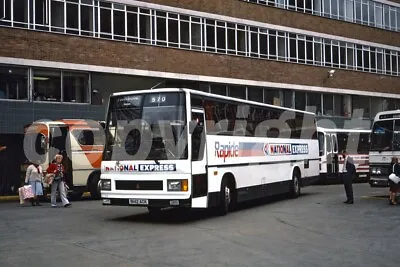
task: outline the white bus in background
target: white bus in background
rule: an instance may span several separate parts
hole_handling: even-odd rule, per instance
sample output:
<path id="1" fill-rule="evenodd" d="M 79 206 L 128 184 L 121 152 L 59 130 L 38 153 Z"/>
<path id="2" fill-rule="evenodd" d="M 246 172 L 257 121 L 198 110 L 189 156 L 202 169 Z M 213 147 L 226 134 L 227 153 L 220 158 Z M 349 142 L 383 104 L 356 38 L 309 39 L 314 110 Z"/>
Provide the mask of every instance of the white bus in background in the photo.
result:
<path id="1" fill-rule="evenodd" d="M 100 199 L 99 183 L 100 177 L 100 171 L 103 149 L 104 151 L 104 122 L 79 119 L 63 119 L 54 121 L 37 121 L 25 126 L 25 141 L 28 146 L 26 148 L 39 154 L 42 162 L 41 167 L 45 171 L 54 159 L 55 155 L 59 152 L 63 154 L 63 162 L 67 184 L 72 194 L 78 197 L 82 196 L 84 192 L 90 192 L 92 199 Z M 50 192 L 51 186 L 45 183 L 44 188 L 46 193 Z M 29 161 L 20 168 L 27 168 Z"/>
<path id="2" fill-rule="evenodd" d="M 392 158 L 395 157 L 400 158 L 400 110 L 394 110 L 392 111 L 386 111 L 378 113 L 377 114 L 374 119 L 371 134 L 371 144 L 369 153 L 370 163 L 370 178 L 369 182 L 372 187 L 384 187 L 388 186 L 388 176 L 392 173 L 391 164 Z"/>
<path id="3" fill-rule="evenodd" d="M 344 160 L 342 156 L 342 151 L 346 150 L 354 160 L 356 171 L 356 179 L 359 181 L 367 181 L 369 177 L 369 148 L 370 144 L 369 140 L 371 131 L 364 129 L 331 129 L 318 127 L 318 135 L 321 163 L 320 170 L 321 181 L 326 181 L 330 179 L 338 179 L 343 167 Z"/>
<path id="4" fill-rule="evenodd" d="M 209 208 L 215 207 L 224 215 L 239 202 L 289 192 L 294 197 L 300 196 L 300 188 L 316 181 L 319 176 L 319 162 L 315 115 L 311 113 L 186 89 L 155 89 L 150 90 L 115 93 L 110 98 L 106 127 L 107 140 L 102 164 L 101 183 L 101 193 L 104 205 L 120 205 L 145 206 L 151 212 L 167 207 Z M 283 113 L 291 118 L 279 137 L 277 122 Z M 139 130 L 128 126 L 134 119 L 142 119 L 146 122 L 137 123 Z M 151 152 L 132 159 L 132 155 L 137 155 L 142 146 Z M 167 130 L 162 130 L 158 120 L 164 121 Z M 179 142 L 185 139 L 189 142 Z M 163 131 L 171 133 L 166 135 Z"/>

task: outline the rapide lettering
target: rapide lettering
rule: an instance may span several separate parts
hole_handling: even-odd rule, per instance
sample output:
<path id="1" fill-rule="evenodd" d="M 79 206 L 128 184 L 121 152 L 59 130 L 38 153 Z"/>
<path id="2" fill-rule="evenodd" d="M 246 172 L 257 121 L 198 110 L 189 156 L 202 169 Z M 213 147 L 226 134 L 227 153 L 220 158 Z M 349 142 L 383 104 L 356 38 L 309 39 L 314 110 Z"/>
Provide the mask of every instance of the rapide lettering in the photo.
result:
<path id="1" fill-rule="evenodd" d="M 226 158 L 233 157 L 239 157 L 239 144 L 233 143 L 228 142 L 228 144 L 220 144 L 220 142 L 215 142 L 215 156 L 218 158 L 224 158 L 224 162 Z"/>

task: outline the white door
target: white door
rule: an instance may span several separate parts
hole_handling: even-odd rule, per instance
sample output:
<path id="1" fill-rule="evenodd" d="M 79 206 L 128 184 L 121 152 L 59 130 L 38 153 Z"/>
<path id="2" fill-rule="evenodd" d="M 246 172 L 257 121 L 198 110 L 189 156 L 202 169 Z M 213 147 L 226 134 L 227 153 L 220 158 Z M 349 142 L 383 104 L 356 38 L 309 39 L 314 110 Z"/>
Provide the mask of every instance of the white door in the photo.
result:
<path id="1" fill-rule="evenodd" d="M 192 109 L 191 115 L 191 119 L 190 123 L 189 128 L 191 135 L 191 151 L 192 185 L 192 207 L 203 208 L 207 208 L 208 199 L 207 197 L 208 191 L 207 158 L 206 154 L 207 150 L 206 145 L 206 130 L 205 121 L 204 110 L 200 109 Z"/>

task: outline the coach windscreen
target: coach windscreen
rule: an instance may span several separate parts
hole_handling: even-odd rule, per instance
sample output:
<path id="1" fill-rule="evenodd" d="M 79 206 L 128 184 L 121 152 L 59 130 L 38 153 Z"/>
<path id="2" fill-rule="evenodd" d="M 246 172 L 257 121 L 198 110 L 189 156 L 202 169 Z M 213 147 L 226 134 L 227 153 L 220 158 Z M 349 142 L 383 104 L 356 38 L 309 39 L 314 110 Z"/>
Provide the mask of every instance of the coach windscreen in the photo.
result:
<path id="1" fill-rule="evenodd" d="M 117 96 L 111 98 L 108 112 L 106 128 L 106 144 L 104 156 L 104 160 L 114 160 L 118 161 L 127 160 L 168 160 L 187 159 L 187 138 L 185 97 L 185 93 L 175 92 L 169 92 L 165 93 L 154 93 Z"/>

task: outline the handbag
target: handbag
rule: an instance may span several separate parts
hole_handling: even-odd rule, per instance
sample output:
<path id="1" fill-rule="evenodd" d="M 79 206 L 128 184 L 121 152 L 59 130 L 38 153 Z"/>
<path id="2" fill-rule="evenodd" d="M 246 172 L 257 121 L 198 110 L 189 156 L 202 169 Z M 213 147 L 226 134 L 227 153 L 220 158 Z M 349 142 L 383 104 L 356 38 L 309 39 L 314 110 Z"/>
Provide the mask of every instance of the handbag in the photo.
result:
<path id="1" fill-rule="evenodd" d="M 51 185 L 54 179 L 55 175 L 56 174 L 53 174 L 49 173 L 51 174 L 46 174 L 46 176 L 44 178 L 44 183 Z"/>
<path id="2" fill-rule="evenodd" d="M 398 184 L 400 182 L 400 178 L 394 173 L 394 169 L 395 165 L 393 165 L 393 170 L 391 171 L 393 171 L 389 176 L 389 180 L 390 180 L 395 183 Z"/>

